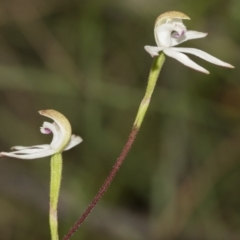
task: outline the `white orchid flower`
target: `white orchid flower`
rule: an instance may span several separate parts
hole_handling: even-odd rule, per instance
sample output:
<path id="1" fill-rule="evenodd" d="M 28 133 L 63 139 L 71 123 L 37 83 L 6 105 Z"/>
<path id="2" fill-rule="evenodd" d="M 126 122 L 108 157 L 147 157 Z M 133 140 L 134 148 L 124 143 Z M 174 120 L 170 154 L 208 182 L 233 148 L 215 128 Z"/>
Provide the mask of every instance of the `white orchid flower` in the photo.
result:
<path id="1" fill-rule="evenodd" d="M 210 73 L 207 70 L 197 64 L 189 58 L 184 53 L 192 54 L 205 60 L 217 65 L 230 68 L 235 68 L 228 63 L 224 62 L 209 54 L 205 52 L 198 49 L 192 48 L 182 48 L 174 47 L 188 40 L 206 37 L 207 33 L 200 32 L 194 31 L 188 31 L 182 22 L 182 19 L 189 20 L 189 17 L 183 13 L 174 11 L 170 11 L 160 15 L 155 22 L 154 33 L 157 46 L 145 46 L 145 50 L 153 57 L 158 56 L 160 51 L 162 51 L 168 56 L 174 58 L 183 64 L 198 71 L 208 74 Z"/>
<path id="2" fill-rule="evenodd" d="M 78 136 L 71 134 L 71 126 L 68 120 L 65 116 L 58 112 L 54 110 L 43 110 L 38 112 L 44 116 L 51 118 L 55 122 L 51 123 L 45 121 L 40 129 L 41 133 L 46 134 L 53 133 L 53 138 L 50 144 L 46 144 L 30 146 L 29 147 L 17 146 L 12 147 L 11 149 L 16 151 L 8 152 L 1 152 L 0 157 L 4 157 L 4 156 L 22 159 L 29 159 L 27 160 L 46 157 L 57 153 L 61 153 L 63 151 L 69 150 L 77 145 L 82 142 L 82 138 Z"/>

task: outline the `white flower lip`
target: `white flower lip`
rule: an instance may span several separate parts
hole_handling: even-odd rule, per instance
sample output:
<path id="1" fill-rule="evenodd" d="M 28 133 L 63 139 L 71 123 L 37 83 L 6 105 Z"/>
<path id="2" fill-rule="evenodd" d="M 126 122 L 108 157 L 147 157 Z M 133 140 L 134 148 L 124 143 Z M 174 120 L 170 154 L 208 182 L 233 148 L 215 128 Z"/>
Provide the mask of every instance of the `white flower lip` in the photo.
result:
<path id="1" fill-rule="evenodd" d="M 186 41 L 194 39 L 202 38 L 207 36 L 207 33 L 200 32 L 194 31 L 187 31 L 186 27 L 182 24 L 182 19 L 190 19 L 188 16 L 181 12 L 171 11 L 160 15 L 157 19 L 155 23 L 154 34 L 157 46 L 144 46 L 145 50 L 153 57 L 158 56 L 160 51 L 162 51 L 168 56 L 174 58 L 183 64 L 198 71 L 208 74 L 210 73 L 208 71 L 193 61 L 186 55 L 183 53 L 188 53 L 194 55 L 214 64 L 218 65 L 223 67 L 234 68 L 231 64 L 224 62 L 217 58 L 205 52 L 198 49 L 192 48 L 180 48 L 174 47 Z"/>
<path id="2" fill-rule="evenodd" d="M 42 127 L 40 127 L 40 131 L 44 134 L 48 134 L 53 133 L 53 138 L 50 144 L 44 144 L 31 146 L 27 147 L 21 146 L 15 146 L 11 148 L 12 152 L 1 152 L 0 157 L 10 157 L 29 160 L 33 159 L 46 157 L 64 151 L 68 150 L 74 147 L 82 142 L 82 137 L 72 134 L 71 133 L 71 126 L 69 122 L 65 116 L 58 112 L 54 110 L 43 110 L 38 112 L 44 116 L 51 118 L 54 122 L 52 123 L 44 122 Z"/>

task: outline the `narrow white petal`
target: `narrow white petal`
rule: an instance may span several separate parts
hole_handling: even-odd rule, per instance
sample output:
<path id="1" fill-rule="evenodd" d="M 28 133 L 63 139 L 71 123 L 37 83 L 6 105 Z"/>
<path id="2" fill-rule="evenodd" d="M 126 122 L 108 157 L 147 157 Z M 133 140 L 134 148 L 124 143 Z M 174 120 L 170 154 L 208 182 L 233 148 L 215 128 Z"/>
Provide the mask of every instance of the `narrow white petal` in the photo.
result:
<path id="1" fill-rule="evenodd" d="M 28 149 L 32 148 L 45 149 L 49 147 L 49 144 L 42 144 L 40 145 L 35 145 L 28 147 L 30 146 L 26 147 L 28 146 L 17 146 L 11 147 L 11 150 L 19 150 Z"/>
<path id="2" fill-rule="evenodd" d="M 31 147 L 15 151 L 10 152 L 12 153 L 17 154 L 30 154 L 40 152 L 46 150 L 48 150 L 50 147 L 50 145 L 48 145 L 44 148 L 31 148 Z"/>
<path id="3" fill-rule="evenodd" d="M 67 146 L 65 147 L 64 151 L 68 150 L 74 147 L 82 142 L 83 140 L 80 136 L 74 135 L 72 135 L 70 140 Z"/>
<path id="4" fill-rule="evenodd" d="M 171 42 L 172 42 L 171 46 L 175 46 L 180 44 L 186 41 L 194 39 L 202 38 L 207 36 L 207 33 L 200 32 L 194 31 L 186 31 L 184 34 L 178 37 L 177 38 L 176 33 L 173 33 L 171 38 Z"/>
<path id="5" fill-rule="evenodd" d="M 55 150 L 48 148 L 50 149 L 43 149 L 40 151 L 33 153 L 24 154 L 19 151 L 20 152 L 15 151 L 17 152 L 2 152 L 0 153 L 0 157 L 5 157 L 3 156 L 9 157 L 21 159 L 31 160 L 32 159 L 41 158 L 53 155 L 55 152 Z"/>
<path id="6" fill-rule="evenodd" d="M 145 46 L 144 48 L 152 57 L 160 55 L 159 54 L 159 52 L 163 50 L 163 47 L 149 46 Z"/>
<path id="7" fill-rule="evenodd" d="M 199 65 L 197 64 L 189 58 L 185 54 L 178 52 L 174 50 L 172 49 L 174 48 L 167 48 L 169 49 L 164 49 L 163 52 L 170 57 L 174 58 L 183 64 L 198 71 L 208 74 L 210 73 L 205 69 Z"/>
<path id="8" fill-rule="evenodd" d="M 230 68 L 235 68 L 231 64 L 224 62 L 217 58 L 201 50 L 193 48 L 170 48 L 175 51 L 187 53 L 192 54 L 207 61 L 217 65 Z"/>

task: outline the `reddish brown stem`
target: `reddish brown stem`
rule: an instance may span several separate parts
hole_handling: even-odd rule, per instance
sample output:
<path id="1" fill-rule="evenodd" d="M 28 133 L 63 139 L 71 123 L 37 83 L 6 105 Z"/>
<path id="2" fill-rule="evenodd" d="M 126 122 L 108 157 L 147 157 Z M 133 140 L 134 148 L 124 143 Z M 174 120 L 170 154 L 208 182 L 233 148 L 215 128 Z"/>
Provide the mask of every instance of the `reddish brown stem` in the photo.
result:
<path id="1" fill-rule="evenodd" d="M 127 155 L 134 141 L 139 129 L 133 127 L 131 132 L 125 145 L 122 151 L 116 161 L 112 169 L 102 186 L 99 191 L 94 198 L 83 214 L 81 216 L 75 223 L 69 231 L 64 237 L 63 240 L 69 240 L 85 220 L 87 217 L 91 212 L 102 197 L 107 190 L 121 166 Z"/>

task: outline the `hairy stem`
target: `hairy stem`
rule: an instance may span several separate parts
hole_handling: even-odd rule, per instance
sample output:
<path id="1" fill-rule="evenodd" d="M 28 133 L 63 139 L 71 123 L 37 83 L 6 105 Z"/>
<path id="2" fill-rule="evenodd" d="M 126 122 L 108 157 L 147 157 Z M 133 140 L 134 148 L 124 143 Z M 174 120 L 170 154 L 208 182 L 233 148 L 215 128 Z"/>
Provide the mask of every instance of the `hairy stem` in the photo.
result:
<path id="1" fill-rule="evenodd" d="M 139 107 L 136 118 L 134 122 L 133 127 L 127 141 L 108 176 L 98 192 L 90 204 L 85 211 L 69 231 L 64 237 L 63 240 L 69 240 L 72 236 L 77 230 L 91 212 L 102 197 L 107 190 L 126 157 L 131 147 L 140 128 L 147 110 L 151 99 L 152 94 L 156 84 L 157 79 L 165 59 L 164 55 L 162 54 L 154 59 L 150 72 L 148 82 L 147 88 L 144 96 Z"/>

